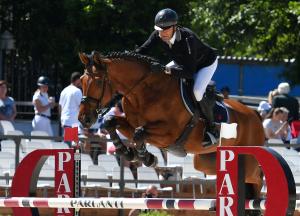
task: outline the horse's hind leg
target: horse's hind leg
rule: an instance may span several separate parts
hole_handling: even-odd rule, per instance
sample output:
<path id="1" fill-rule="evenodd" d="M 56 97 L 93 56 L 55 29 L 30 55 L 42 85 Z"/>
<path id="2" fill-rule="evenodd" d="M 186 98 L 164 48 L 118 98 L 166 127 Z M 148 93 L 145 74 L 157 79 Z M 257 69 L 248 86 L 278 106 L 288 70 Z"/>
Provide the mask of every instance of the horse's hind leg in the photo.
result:
<path id="1" fill-rule="evenodd" d="M 245 182 L 253 185 L 252 188 L 252 197 L 248 197 L 251 198 L 259 198 L 260 196 L 260 192 L 263 185 L 263 173 L 257 161 L 253 156 L 248 155 L 246 156 L 245 157 Z"/>
<path id="2" fill-rule="evenodd" d="M 257 195 L 257 185 L 255 184 L 246 183 L 245 186 L 245 190 L 246 194 L 245 197 L 246 201 L 248 199 L 258 198 Z M 261 216 L 261 211 L 259 210 L 245 210 L 245 216 Z"/>
<path id="3" fill-rule="evenodd" d="M 146 146 L 144 142 L 147 136 L 147 134 L 144 128 L 143 127 L 139 127 L 137 128 L 136 129 L 133 138 L 133 139 L 136 144 L 136 149 L 138 157 L 143 163 L 144 165 L 148 167 L 152 166 L 152 167 L 156 166 L 157 162 L 157 158 L 154 155 L 147 151 Z"/>
<path id="4" fill-rule="evenodd" d="M 245 175 L 246 181 L 245 189 L 246 195 L 245 199 L 256 199 L 260 198 L 260 193 L 263 183 L 263 174 L 261 169 L 258 163 L 254 157 L 252 156 L 246 156 L 245 159 L 245 163 L 246 171 Z M 261 211 L 259 210 L 246 210 L 245 215 L 248 216 L 259 216 L 261 215 Z"/>

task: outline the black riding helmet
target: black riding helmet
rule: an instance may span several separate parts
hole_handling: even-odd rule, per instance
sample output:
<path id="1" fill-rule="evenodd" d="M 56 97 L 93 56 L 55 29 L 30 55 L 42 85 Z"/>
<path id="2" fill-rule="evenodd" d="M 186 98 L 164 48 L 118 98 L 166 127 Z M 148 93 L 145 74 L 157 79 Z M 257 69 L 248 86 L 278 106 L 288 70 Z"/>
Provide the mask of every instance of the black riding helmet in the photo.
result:
<path id="1" fill-rule="evenodd" d="M 50 82 L 50 79 L 48 77 L 44 76 L 40 76 L 38 79 L 37 84 L 38 86 L 42 86 L 45 85 L 49 86 Z"/>
<path id="2" fill-rule="evenodd" d="M 160 10 L 155 17 L 155 22 L 154 29 L 161 31 L 161 30 L 166 29 L 172 26 L 177 24 L 178 20 L 178 16 L 176 12 L 173 10 L 169 8 L 165 8 L 167 9 Z"/>

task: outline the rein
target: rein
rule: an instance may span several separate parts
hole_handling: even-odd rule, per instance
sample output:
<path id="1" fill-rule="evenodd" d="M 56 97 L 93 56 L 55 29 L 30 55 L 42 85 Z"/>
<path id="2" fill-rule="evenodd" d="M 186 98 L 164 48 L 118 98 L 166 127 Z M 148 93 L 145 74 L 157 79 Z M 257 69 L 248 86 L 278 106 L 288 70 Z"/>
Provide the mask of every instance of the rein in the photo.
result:
<path id="1" fill-rule="evenodd" d="M 103 78 L 104 79 L 100 79 L 101 81 L 100 86 L 101 90 L 101 94 L 99 98 L 100 99 L 98 99 L 85 95 L 82 96 L 81 103 L 93 103 L 97 105 L 96 112 L 99 116 L 100 115 L 104 116 L 103 115 L 108 112 L 108 110 L 103 114 L 101 107 L 102 101 L 103 100 L 106 87 L 106 82 L 108 79 L 107 75 L 107 71 L 106 69 Z M 98 78 L 100 73 L 94 74 L 96 73 L 92 73 L 87 70 L 86 70 L 84 74 L 85 74 L 90 78 L 94 79 Z M 88 92 L 90 86 L 91 80 L 89 79 L 86 92 Z M 109 84 L 111 87 L 110 81 Z M 103 109 L 106 108 L 105 106 Z"/>
<path id="2" fill-rule="evenodd" d="M 124 94 L 124 97 L 128 96 L 132 91 L 142 83 L 148 78 L 150 73 L 145 73 L 141 79 L 132 87 L 129 89 L 129 91 Z"/>
<path id="3" fill-rule="evenodd" d="M 109 84 L 111 87 L 111 83 L 108 77 L 108 70 L 106 66 L 105 71 L 103 77 L 100 84 L 101 92 L 99 99 L 85 95 L 82 96 L 81 103 L 93 103 L 97 105 L 96 112 L 99 116 L 100 118 L 104 116 L 109 110 L 112 105 L 118 100 L 121 99 L 117 96 L 114 96 L 105 107 L 101 108 L 102 100 L 103 100 L 106 88 L 106 82 L 107 80 Z M 125 97 L 129 95 L 135 89 L 149 77 L 150 73 L 145 73 L 140 80 L 139 80 L 131 87 L 129 89 L 123 96 Z M 87 68 L 93 66 L 94 62 L 92 61 L 90 64 L 86 65 L 86 69 L 84 74 L 93 79 L 99 78 L 101 73 L 100 72 L 96 73 L 89 71 L 92 68 Z M 90 78 L 87 87 L 86 92 L 88 92 L 90 85 L 91 81 Z"/>

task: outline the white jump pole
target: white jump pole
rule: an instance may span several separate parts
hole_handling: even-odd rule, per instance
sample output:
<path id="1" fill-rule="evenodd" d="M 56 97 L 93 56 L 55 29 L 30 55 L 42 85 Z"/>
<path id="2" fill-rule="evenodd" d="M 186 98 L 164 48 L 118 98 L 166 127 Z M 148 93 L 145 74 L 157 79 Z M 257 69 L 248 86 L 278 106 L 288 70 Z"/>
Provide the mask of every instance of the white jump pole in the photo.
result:
<path id="1" fill-rule="evenodd" d="M 189 210 L 214 210 L 216 206 L 216 199 L 183 199 L 153 198 L 149 199 L 145 198 L 115 198 L 111 197 L 93 198 L 45 198 L 23 197 L 13 197 L 11 198 L 0 198 L 0 207 L 25 207 L 48 208 L 73 208 L 77 209 L 86 208 L 97 208 L 120 209 L 166 209 Z M 246 200 L 245 205 L 245 209 L 256 209 L 265 210 L 265 201 L 267 201 L 263 199 L 257 200 Z M 300 200 L 297 200 L 295 210 L 300 210 Z"/>

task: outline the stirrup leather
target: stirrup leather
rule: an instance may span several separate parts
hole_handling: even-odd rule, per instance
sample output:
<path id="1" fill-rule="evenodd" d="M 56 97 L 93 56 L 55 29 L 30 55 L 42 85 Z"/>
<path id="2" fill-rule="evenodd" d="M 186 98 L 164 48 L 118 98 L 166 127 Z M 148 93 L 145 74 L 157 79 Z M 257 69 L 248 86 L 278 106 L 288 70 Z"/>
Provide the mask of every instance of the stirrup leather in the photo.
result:
<path id="1" fill-rule="evenodd" d="M 217 142 L 216 138 L 209 132 L 205 132 L 203 141 L 202 142 L 203 147 L 207 147 L 211 145 L 216 144 Z"/>

